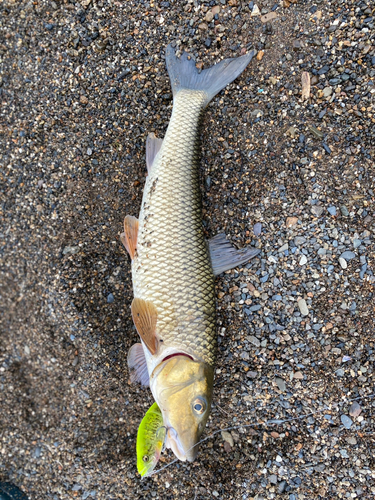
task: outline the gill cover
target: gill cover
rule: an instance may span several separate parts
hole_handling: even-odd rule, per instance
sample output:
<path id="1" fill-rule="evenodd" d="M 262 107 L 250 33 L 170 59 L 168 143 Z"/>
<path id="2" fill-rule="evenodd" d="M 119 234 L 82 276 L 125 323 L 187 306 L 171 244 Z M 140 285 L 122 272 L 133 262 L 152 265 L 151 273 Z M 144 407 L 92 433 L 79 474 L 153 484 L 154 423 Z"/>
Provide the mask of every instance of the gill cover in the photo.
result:
<path id="1" fill-rule="evenodd" d="M 176 456 L 181 460 L 193 461 L 197 455 L 198 449 L 197 443 L 205 427 L 209 415 L 211 404 L 214 373 L 212 367 L 205 363 L 194 361 L 185 355 L 177 355 L 157 365 L 151 376 L 150 385 L 155 398 L 163 415 L 164 425 L 168 428 L 166 446 L 172 449 Z"/>

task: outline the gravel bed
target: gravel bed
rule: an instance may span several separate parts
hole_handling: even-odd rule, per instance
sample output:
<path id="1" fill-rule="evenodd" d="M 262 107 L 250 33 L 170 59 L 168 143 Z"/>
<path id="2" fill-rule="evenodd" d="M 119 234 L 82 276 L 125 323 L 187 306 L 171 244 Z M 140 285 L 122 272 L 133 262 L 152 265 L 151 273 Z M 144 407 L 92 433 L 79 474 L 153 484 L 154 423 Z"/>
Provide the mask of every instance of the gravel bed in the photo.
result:
<path id="1" fill-rule="evenodd" d="M 348 0 L 179 1 L 47 0 L 26 1 L 5 0 L 0 5 L 0 480 L 17 484 L 33 500 L 98 499 L 223 499 L 250 500 L 371 499 L 375 493 L 374 433 L 375 423 L 374 325 L 375 247 L 375 59 L 373 2 Z M 259 54 L 242 76 L 217 96 L 207 109 L 202 130 L 202 176 L 203 222 L 208 238 L 223 230 L 235 244 L 258 246 L 263 252 L 246 266 L 226 273 L 217 279 L 219 349 L 212 410 L 205 436 L 220 430 L 202 444 L 198 459 L 193 464 L 175 463 L 143 482 L 136 473 L 135 438 L 140 420 L 152 402 L 150 391 L 129 384 L 126 355 L 137 336 L 130 317 L 131 289 L 130 263 L 119 239 L 125 214 L 138 214 L 145 177 L 145 139 L 150 131 L 163 138 L 172 108 L 172 96 L 163 54 L 169 41 L 192 54 L 199 68 L 255 48 Z M 163 468 L 174 458 L 166 452 L 158 465 Z"/>

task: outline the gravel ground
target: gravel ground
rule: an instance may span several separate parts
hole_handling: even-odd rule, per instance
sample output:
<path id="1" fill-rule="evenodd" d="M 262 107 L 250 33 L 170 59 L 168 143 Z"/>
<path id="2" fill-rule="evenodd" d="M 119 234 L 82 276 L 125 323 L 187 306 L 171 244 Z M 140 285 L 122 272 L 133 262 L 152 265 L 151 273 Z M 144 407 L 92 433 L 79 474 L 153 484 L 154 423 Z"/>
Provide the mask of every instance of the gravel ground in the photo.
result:
<path id="1" fill-rule="evenodd" d="M 374 498 L 375 488 L 374 439 L 375 418 L 374 359 L 375 216 L 374 212 L 375 90 L 374 5 L 368 0 L 242 2 L 238 0 L 198 1 L 26 1 L 4 0 L 0 4 L 1 107 L 0 210 L 0 480 L 16 483 L 33 499 L 281 499 Z M 162 138 L 171 114 L 172 97 L 163 54 L 169 40 L 190 51 L 200 68 L 255 47 L 260 52 L 247 71 L 210 104 L 205 117 L 202 139 L 202 191 L 207 237 L 224 230 L 237 245 L 253 244 L 263 249 L 258 259 L 217 279 L 219 347 L 212 412 L 205 435 L 232 425 L 241 427 L 213 436 L 202 444 L 199 458 L 192 464 L 176 463 L 146 481 L 140 481 L 135 466 L 135 439 L 138 423 L 152 402 L 149 390 L 129 385 L 125 355 L 137 338 L 130 316 L 131 288 L 130 263 L 119 240 L 124 214 L 138 214 L 145 176 L 145 138 L 152 131 Z M 302 99 L 301 76 L 304 71 L 310 74 L 310 98 Z M 166 452 L 159 465 L 165 466 L 173 457 Z"/>

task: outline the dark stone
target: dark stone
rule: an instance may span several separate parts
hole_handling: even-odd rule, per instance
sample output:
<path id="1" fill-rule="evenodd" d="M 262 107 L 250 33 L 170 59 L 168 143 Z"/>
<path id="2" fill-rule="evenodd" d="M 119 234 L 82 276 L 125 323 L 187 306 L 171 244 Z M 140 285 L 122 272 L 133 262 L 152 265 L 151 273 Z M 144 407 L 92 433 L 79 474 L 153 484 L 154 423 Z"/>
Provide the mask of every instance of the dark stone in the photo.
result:
<path id="1" fill-rule="evenodd" d="M 324 110 L 323 110 L 319 113 L 319 117 L 320 119 L 323 118 L 326 113 L 327 109 L 326 107 Z"/>
<path id="2" fill-rule="evenodd" d="M 320 75 L 327 73 L 330 69 L 330 67 L 326 65 L 322 67 L 318 72 L 319 76 Z"/>

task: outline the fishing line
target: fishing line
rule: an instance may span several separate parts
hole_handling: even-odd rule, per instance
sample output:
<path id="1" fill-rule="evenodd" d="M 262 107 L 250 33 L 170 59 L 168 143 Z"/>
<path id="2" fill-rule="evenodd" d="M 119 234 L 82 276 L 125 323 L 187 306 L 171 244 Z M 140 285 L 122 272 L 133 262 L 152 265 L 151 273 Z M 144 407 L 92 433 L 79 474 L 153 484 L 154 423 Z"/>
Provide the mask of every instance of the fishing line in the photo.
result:
<path id="1" fill-rule="evenodd" d="M 210 439 L 217 434 L 225 431 L 229 431 L 241 428 L 252 428 L 257 427 L 262 425 L 266 426 L 273 425 L 279 425 L 287 423 L 292 421 L 301 420 L 320 413 L 329 411 L 327 408 L 322 408 L 324 409 L 317 410 L 301 416 L 284 419 L 272 419 L 251 424 L 241 424 L 221 429 L 216 430 L 187 450 L 188 452 L 195 447 L 206 441 Z M 358 397 L 347 400 L 341 401 L 336 404 L 339 406 L 345 404 L 350 403 L 367 398 L 371 399 L 375 397 L 375 393 L 371 393 L 373 394 Z M 157 470 L 152 472 L 148 477 L 156 474 L 164 470 L 180 460 L 177 458 Z M 273 407 L 261 407 L 256 410 L 267 410 Z"/>

